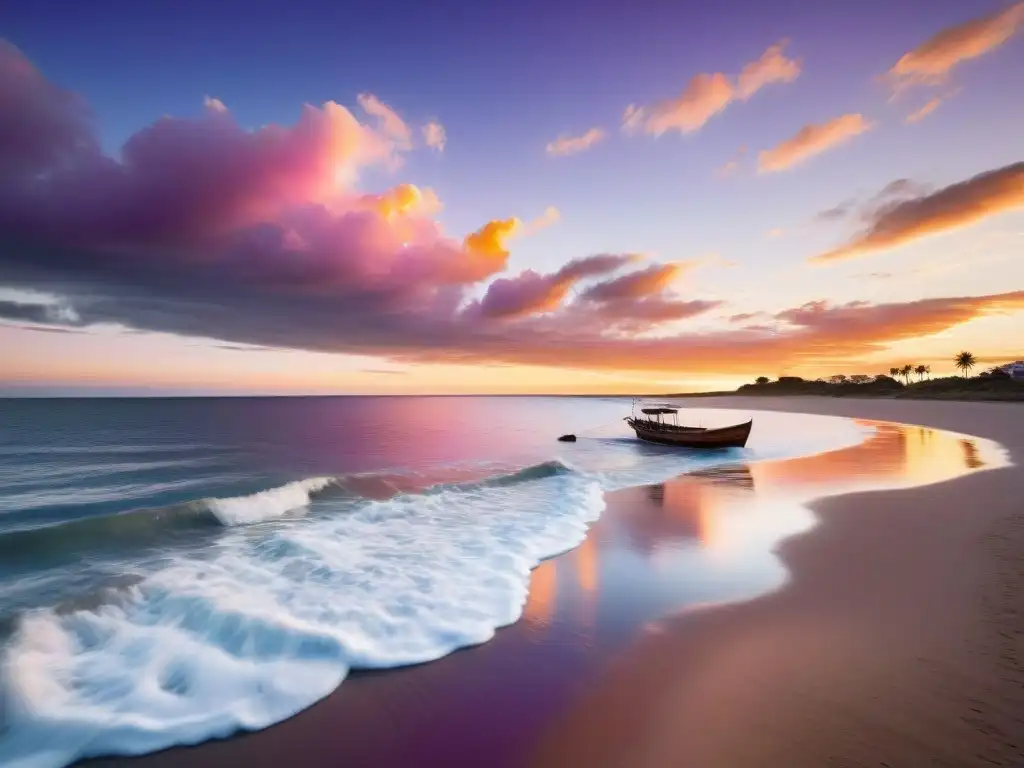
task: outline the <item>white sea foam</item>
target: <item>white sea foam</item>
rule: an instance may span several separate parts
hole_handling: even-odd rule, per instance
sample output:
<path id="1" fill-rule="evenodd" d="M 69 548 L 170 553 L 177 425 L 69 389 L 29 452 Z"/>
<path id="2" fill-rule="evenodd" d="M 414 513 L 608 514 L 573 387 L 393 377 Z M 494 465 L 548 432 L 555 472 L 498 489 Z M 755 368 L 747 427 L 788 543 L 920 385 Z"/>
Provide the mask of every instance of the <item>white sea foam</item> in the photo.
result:
<path id="1" fill-rule="evenodd" d="M 324 489 L 333 482 L 333 478 L 321 477 L 292 482 L 282 486 L 244 496 L 208 499 L 206 505 L 222 524 L 229 526 L 259 522 L 273 519 L 298 509 L 308 506 L 311 500 L 311 495 Z"/>
<path id="2" fill-rule="evenodd" d="M 575 547 L 604 508 L 604 490 L 664 480 L 695 466 L 735 462 L 741 456 L 729 452 L 700 458 L 668 451 L 637 452 L 635 445 L 613 442 L 570 454 L 574 463 L 524 471 L 512 482 L 477 483 L 377 501 L 338 501 L 337 514 L 325 513 L 270 522 L 257 532 L 234 525 L 272 520 L 310 502 L 309 494 L 327 486 L 324 478 L 295 483 L 252 496 L 207 502 L 228 529 L 214 547 L 153 566 L 126 598 L 96 609 L 64 613 L 38 611 L 23 617 L 0 662 L 0 764 L 9 768 L 55 768 L 92 755 L 143 753 L 178 744 L 189 744 L 281 721 L 330 693 L 353 668 L 380 668 L 433 660 L 460 647 L 486 642 L 498 627 L 517 621 L 526 600 L 530 570 L 542 560 Z M 854 444 L 865 438 L 864 429 L 844 420 L 836 420 L 803 445 L 798 437 L 782 447 L 752 448 L 743 458 L 776 458 Z"/>

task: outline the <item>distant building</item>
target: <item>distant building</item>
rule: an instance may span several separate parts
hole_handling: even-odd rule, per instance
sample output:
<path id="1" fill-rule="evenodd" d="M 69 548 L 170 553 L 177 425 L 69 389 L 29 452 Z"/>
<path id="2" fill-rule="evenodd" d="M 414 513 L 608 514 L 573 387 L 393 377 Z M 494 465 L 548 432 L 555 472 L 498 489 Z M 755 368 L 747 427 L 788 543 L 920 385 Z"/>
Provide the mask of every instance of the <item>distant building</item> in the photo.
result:
<path id="1" fill-rule="evenodd" d="M 1013 380 L 1024 381 L 1024 360 L 1019 360 L 1002 366 L 1001 365 L 1001 370 L 1008 374 Z"/>

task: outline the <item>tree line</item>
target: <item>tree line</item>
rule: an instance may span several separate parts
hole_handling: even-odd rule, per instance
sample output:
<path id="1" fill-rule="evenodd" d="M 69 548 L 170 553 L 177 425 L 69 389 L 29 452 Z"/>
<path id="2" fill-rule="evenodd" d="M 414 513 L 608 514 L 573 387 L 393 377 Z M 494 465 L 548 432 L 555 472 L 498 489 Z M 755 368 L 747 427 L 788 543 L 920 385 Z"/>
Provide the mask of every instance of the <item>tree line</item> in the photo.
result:
<path id="1" fill-rule="evenodd" d="M 906 364 L 901 367 L 891 367 L 888 372 L 888 377 L 895 380 L 902 377 L 905 383 L 909 386 L 911 377 L 916 374 L 919 381 L 923 381 L 926 376 L 930 379 L 931 369 L 929 365 L 923 365 Z M 816 379 L 818 382 L 836 384 L 852 383 L 857 384 L 863 384 L 887 377 L 884 373 L 877 376 L 863 374 L 848 375 L 844 374 L 836 374 L 825 378 Z M 954 366 L 967 378 L 970 371 L 975 367 L 977 362 L 975 356 L 970 351 L 962 351 L 953 358 Z M 756 379 L 755 383 L 762 385 L 770 382 L 769 377 L 761 376 Z M 797 379 L 794 377 L 779 377 L 780 382 L 790 378 Z M 990 373 L 995 373 L 998 368 Z"/>

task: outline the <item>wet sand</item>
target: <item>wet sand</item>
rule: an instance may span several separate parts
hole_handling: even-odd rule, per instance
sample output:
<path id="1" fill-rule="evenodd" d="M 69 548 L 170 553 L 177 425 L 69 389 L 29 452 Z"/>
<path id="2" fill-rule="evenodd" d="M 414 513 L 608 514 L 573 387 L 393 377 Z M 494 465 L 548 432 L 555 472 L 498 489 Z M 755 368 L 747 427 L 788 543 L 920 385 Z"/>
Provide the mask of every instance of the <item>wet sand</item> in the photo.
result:
<path id="1" fill-rule="evenodd" d="M 150 766 L 527 765 L 678 766 L 1024 765 L 1024 687 L 1021 583 L 1024 572 L 1024 475 L 1017 467 L 980 471 L 989 459 L 976 443 L 929 430 L 887 428 L 862 446 L 804 459 L 739 466 L 609 495 L 609 509 L 581 547 L 536 569 L 523 619 L 485 644 L 419 667 L 353 675 L 333 695 L 288 721 L 264 731 L 138 758 L 91 761 L 89 765 Z M 1012 404 L 780 399 L 703 399 L 695 406 L 815 412 L 922 424 L 998 440 L 1018 463 L 1024 459 L 1024 407 Z M 755 599 L 695 609 L 705 595 L 741 600 L 763 589 L 768 581 L 776 590 Z M 798 502 L 828 494 L 810 505 L 821 522 L 804 535 L 815 518 Z M 781 533 L 789 536 L 772 556 L 766 545 Z"/>
<path id="2" fill-rule="evenodd" d="M 534 765 L 665 766 L 1024 766 L 1024 591 L 1024 474 L 1015 466 L 915 488 L 832 497 L 811 504 L 822 523 L 809 535 L 786 540 L 778 552 L 793 576 L 781 591 L 752 601 L 711 609 L 662 624 L 659 633 L 643 637 L 613 662 L 566 715 L 552 723 L 535 753 Z M 1024 407 L 1003 404 L 756 399 L 723 398 L 700 406 L 795 410 L 927 424 L 995 439 L 1010 449 L 1015 464 L 1024 460 Z"/>

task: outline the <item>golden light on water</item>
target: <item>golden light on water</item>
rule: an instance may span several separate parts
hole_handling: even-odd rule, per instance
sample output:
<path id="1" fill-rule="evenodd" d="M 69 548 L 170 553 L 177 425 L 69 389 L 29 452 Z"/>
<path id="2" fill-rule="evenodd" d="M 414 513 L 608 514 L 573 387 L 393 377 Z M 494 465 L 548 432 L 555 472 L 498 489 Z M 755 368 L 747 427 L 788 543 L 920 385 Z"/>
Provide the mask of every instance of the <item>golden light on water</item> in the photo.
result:
<path id="1" fill-rule="evenodd" d="M 925 427 L 876 422 L 860 422 L 874 428 L 874 434 L 857 446 L 795 459 L 713 468 L 651 486 L 621 490 L 609 498 L 609 509 L 581 546 L 566 556 L 542 563 L 534 572 L 524 616 L 530 624 L 546 628 L 563 611 L 580 637 L 589 637 L 594 628 L 604 582 L 615 583 L 615 577 L 601 578 L 601 567 L 621 568 L 626 551 L 633 562 L 653 563 L 664 578 L 696 578 L 685 568 L 710 568 L 721 573 L 725 583 L 742 576 L 746 568 L 763 568 L 768 560 L 777 573 L 781 567 L 771 554 L 781 540 L 810 528 L 815 520 L 807 505 L 817 498 L 870 490 L 881 490 L 942 482 L 978 470 L 1002 465 L 1006 460 L 1001 448 L 990 441 Z"/>

